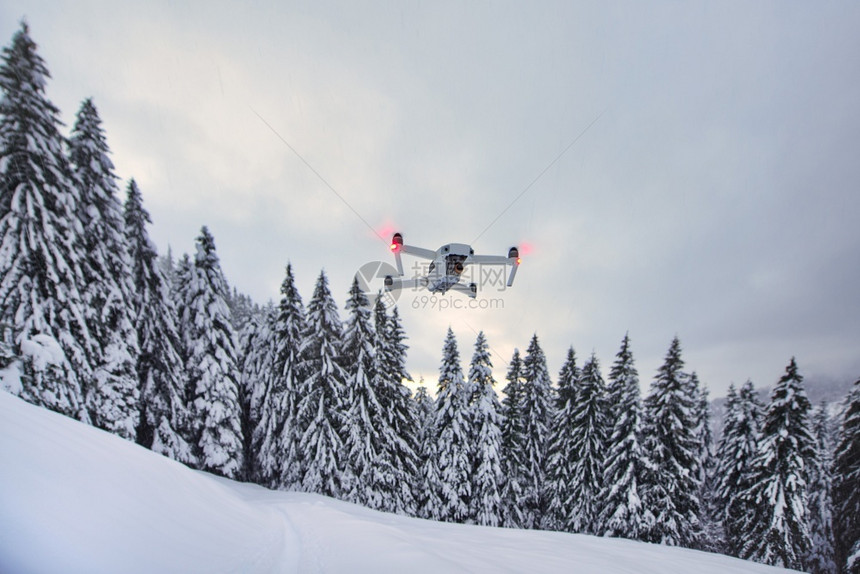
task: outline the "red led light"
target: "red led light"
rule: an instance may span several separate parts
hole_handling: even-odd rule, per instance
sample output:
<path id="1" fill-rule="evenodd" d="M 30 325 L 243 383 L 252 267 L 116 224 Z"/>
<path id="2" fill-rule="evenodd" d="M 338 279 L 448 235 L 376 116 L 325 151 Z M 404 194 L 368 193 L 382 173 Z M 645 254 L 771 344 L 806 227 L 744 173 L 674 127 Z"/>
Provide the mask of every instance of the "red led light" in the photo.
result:
<path id="1" fill-rule="evenodd" d="M 390 249 L 393 251 L 397 251 L 399 246 L 398 245 L 397 243 L 393 243 L 390 245 Z"/>
<path id="2" fill-rule="evenodd" d="M 521 258 L 518 257 L 516 261 L 517 265 L 521 264 Z"/>

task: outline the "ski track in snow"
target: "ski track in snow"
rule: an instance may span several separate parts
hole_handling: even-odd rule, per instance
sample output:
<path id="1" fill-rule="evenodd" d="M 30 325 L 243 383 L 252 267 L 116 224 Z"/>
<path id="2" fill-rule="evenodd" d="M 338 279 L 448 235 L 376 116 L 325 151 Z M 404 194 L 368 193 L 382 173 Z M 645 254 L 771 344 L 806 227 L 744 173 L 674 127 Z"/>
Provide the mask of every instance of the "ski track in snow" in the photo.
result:
<path id="1" fill-rule="evenodd" d="M 619 539 L 439 523 L 378 512 L 314 494 L 276 492 L 194 471 L 115 436 L 21 401 L 5 392 L 0 395 L 0 573 L 206 573 L 251 572 L 350 573 L 406 572 L 413 574 L 448 572 L 482 573 L 563 572 L 624 574 L 669 572 L 705 574 L 786 572 L 782 570 L 722 556 Z"/>

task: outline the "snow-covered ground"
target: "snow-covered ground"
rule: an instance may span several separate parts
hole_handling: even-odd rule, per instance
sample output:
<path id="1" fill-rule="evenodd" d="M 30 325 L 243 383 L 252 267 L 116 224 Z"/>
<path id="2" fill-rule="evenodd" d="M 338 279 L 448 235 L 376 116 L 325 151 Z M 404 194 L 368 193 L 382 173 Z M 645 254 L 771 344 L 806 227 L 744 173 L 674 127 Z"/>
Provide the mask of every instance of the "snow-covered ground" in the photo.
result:
<path id="1" fill-rule="evenodd" d="M 776 572 L 781 570 L 717 555 L 622 540 L 557 533 L 513 530 L 439 523 L 376 512 L 317 495 L 276 492 L 199 473 L 107 433 L 24 402 L 0 390 L 0 572 L 7 573 L 242 572 L 407 572 L 411 574 L 449 572 L 532 572 L 625 573 L 669 572 L 705 574 Z"/>

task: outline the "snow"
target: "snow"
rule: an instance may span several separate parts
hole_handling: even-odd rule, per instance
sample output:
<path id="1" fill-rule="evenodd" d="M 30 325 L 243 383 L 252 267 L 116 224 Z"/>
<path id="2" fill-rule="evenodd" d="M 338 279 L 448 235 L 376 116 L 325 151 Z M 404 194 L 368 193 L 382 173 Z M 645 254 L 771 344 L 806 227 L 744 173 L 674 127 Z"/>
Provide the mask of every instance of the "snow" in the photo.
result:
<path id="1" fill-rule="evenodd" d="M 21 354 L 32 359 L 34 367 L 37 371 L 44 371 L 48 365 L 62 365 L 66 360 L 64 352 L 57 341 L 51 336 L 44 334 L 37 334 L 31 338 L 21 342 Z"/>
<path id="2" fill-rule="evenodd" d="M 854 571 L 860 563 L 860 543 L 854 545 L 854 547 L 851 554 L 846 561 L 846 568 L 850 571 Z"/>
<path id="3" fill-rule="evenodd" d="M 558 533 L 447 524 L 382 513 L 317 495 L 272 491 L 199 472 L 112 435 L 0 392 L 0 572 L 125 572 L 300 572 L 304 573 L 345 572 L 546 572 L 617 573 L 695 572 L 703 574 L 778 572 L 782 570 L 729 557 L 624 540 Z"/>
<path id="4" fill-rule="evenodd" d="M 15 395 L 20 395 L 23 390 L 23 384 L 21 378 L 21 371 L 20 364 L 18 361 L 14 361 L 6 367 L 0 370 L 0 389 L 4 390 Z"/>

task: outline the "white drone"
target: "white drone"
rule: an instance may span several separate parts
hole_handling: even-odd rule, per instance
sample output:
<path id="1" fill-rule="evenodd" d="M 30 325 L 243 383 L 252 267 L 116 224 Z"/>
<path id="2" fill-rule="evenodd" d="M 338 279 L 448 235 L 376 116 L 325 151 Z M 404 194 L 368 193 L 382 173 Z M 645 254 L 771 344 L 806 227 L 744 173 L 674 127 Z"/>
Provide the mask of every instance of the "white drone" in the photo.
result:
<path id="1" fill-rule="evenodd" d="M 399 277 L 385 276 L 384 283 L 387 292 L 395 289 L 426 288 L 433 293 L 443 294 L 450 290 L 461 292 L 472 298 L 476 297 L 478 286 L 473 282 L 467 285 L 461 282 L 461 276 L 468 265 L 510 265 L 511 269 L 507 281 L 507 288 L 512 286 L 518 267 L 521 261 L 517 247 L 510 247 L 507 257 L 499 255 L 476 255 L 470 245 L 455 243 L 446 244 L 435 251 L 403 244 L 401 233 L 394 233 L 390 247 L 394 255 Z M 427 274 L 409 279 L 401 279 L 404 274 L 401 258 L 401 252 L 431 261 Z"/>

